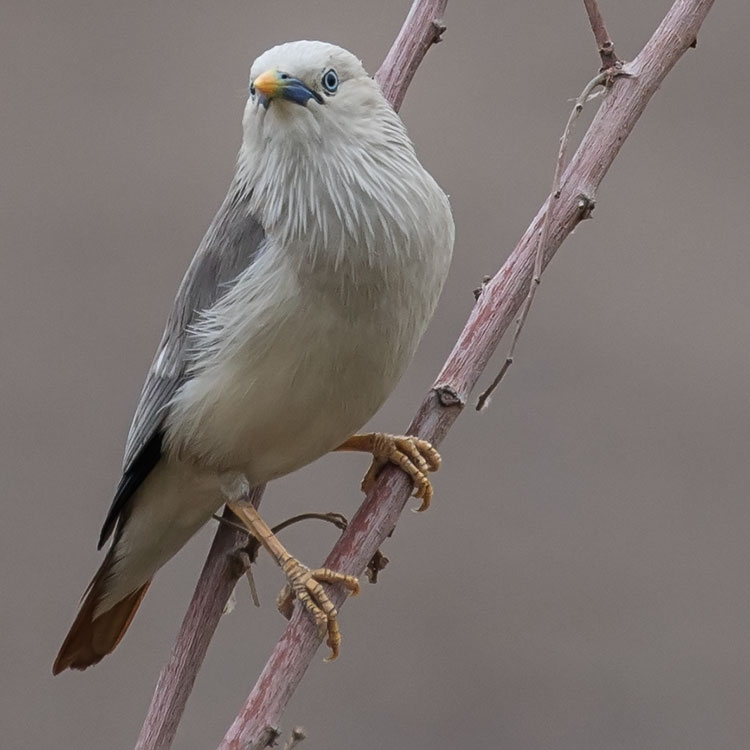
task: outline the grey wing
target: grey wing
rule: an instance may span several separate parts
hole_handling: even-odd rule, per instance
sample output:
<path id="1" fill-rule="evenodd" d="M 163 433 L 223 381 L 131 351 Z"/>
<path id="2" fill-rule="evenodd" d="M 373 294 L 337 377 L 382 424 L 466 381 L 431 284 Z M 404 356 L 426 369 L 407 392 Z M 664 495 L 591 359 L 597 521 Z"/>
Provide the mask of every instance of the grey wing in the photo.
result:
<path id="1" fill-rule="evenodd" d="M 161 341 L 144 384 L 127 439 L 122 476 L 103 526 L 99 542 L 100 549 L 111 534 L 119 517 L 127 502 L 161 457 L 161 430 L 167 406 L 186 376 L 190 343 L 190 329 L 200 314 L 210 308 L 231 286 L 235 278 L 253 262 L 259 253 L 265 236 L 263 228 L 247 211 L 248 194 L 236 177 L 223 203 L 199 247 L 181 283 Z"/>

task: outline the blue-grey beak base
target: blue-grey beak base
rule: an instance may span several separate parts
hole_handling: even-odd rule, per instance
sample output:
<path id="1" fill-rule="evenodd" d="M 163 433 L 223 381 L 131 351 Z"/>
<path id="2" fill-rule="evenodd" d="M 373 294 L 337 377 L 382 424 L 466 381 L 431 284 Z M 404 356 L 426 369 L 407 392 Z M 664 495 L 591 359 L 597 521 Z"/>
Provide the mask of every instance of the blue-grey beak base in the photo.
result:
<path id="1" fill-rule="evenodd" d="M 288 100 L 304 106 L 312 97 L 319 105 L 324 103 L 322 96 L 307 86 L 301 81 L 295 78 L 290 78 L 283 81 L 280 93 L 281 97 Z"/>

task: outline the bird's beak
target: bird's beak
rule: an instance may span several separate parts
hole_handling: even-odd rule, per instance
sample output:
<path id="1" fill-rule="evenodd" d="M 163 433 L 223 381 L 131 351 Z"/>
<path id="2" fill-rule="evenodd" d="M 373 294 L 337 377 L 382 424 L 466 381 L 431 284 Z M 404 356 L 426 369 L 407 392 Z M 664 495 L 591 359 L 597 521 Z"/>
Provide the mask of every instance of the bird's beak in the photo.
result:
<path id="1" fill-rule="evenodd" d="M 251 93 L 257 95 L 261 104 L 267 109 L 271 101 L 276 98 L 285 99 L 304 106 L 312 97 L 320 104 L 324 103 L 322 96 L 311 89 L 300 80 L 280 71 L 273 69 L 263 73 L 252 81 L 250 89 Z"/>

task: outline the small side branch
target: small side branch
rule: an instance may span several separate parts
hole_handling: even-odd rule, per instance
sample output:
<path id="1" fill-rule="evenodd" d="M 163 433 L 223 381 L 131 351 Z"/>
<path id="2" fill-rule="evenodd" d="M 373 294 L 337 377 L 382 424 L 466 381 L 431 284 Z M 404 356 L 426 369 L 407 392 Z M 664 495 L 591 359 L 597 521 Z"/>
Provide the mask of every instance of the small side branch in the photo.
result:
<path id="1" fill-rule="evenodd" d="M 561 179 L 566 162 L 568 145 L 573 126 L 593 92 L 599 86 L 610 86 L 615 77 L 628 74 L 620 67 L 613 71 L 602 71 L 586 85 L 574 104 L 562 135 L 552 183 L 552 189 L 546 205 L 545 215 L 535 256 L 534 267 L 530 288 L 516 320 L 516 325 L 508 353 L 498 374 L 487 389 L 478 397 L 476 411 L 482 411 L 489 403 L 491 395 L 498 386 L 514 361 L 516 347 L 533 302 L 537 289 L 541 282 L 542 264 L 549 241 L 549 231 L 555 202 L 559 199 Z M 593 196 L 580 195 L 580 207 L 583 212 L 581 218 L 588 218 L 593 210 L 595 203 Z"/>
<path id="2" fill-rule="evenodd" d="M 714 0 L 676 0 L 664 20 L 629 68 L 637 75 L 616 87 L 603 102 L 579 148 L 561 178 L 555 212 L 550 213 L 547 245 L 542 247 L 541 270 L 547 265 L 561 244 L 587 213 L 581 197 L 594 195 L 622 146 L 658 87 L 694 39 Z M 548 206 L 545 202 L 503 267 L 485 286 L 453 350 L 406 431 L 439 444 L 457 418 L 502 337 L 518 313 L 538 272 L 539 240 Z M 313 622 L 298 608 L 220 747 L 224 750 L 259 748 L 268 745 L 270 726 L 274 728 L 321 643 Z M 396 468 L 387 467 L 324 563 L 325 567 L 358 576 L 394 527 L 411 493 L 411 483 Z M 170 665 L 195 651 L 183 638 L 197 638 L 206 642 L 198 651 L 201 659 L 224 604 L 237 578 L 232 583 L 211 597 L 203 611 L 192 606 L 185 619 L 198 618 L 197 627 L 182 632 L 172 660 L 160 678 L 149 716 L 166 729 L 154 735 L 144 726 L 143 734 L 151 738 L 138 745 L 139 750 L 165 750 L 169 747 L 197 671 L 194 666 L 170 680 Z M 422 17 L 428 27 L 416 30 L 403 53 L 390 51 L 386 64 L 403 59 L 403 69 L 412 73 L 389 72 L 385 63 L 377 78 L 396 108 L 400 103 L 407 83 L 428 46 L 438 39 L 445 2 L 438 0 L 416 0 L 406 24 Z M 237 531 L 221 526 L 203 573 L 193 602 L 223 582 L 233 544 L 219 538 Z M 344 603 L 342 592 L 332 591 L 330 596 L 338 608 Z M 185 697 L 174 703 L 174 691 Z M 159 716 L 163 708 L 169 716 Z"/>
<path id="3" fill-rule="evenodd" d="M 615 53 L 614 44 L 609 35 L 605 26 L 601 12 L 598 5 L 598 0 L 584 0 L 584 4 L 588 15 L 590 24 L 595 37 L 602 64 L 601 71 L 604 71 L 619 66 L 621 62 Z"/>

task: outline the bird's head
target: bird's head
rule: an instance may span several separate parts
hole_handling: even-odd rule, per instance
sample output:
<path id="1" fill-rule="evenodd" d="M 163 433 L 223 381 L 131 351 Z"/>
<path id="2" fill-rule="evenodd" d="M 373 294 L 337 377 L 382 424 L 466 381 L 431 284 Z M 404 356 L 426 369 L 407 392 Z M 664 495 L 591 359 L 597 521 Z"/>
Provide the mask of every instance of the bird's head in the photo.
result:
<path id="1" fill-rule="evenodd" d="M 270 232 L 283 233 L 285 237 L 304 237 L 308 245 L 313 232 L 332 243 L 332 232 L 339 230 L 341 244 L 352 243 L 352 236 L 373 244 L 375 227 L 389 216 L 400 217 L 390 224 L 398 224 L 413 194 L 423 175 L 405 128 L 377 85 L 354 55 L 338 46 L 317 41 L 298 41 L 279 45 L 262 54 L 251 66 L 249 96 L 243 121 L 243 141 L 238 160 L 238 175 L 251 190 L 248 207 Z"/>
<path id="2" fill-rule="evenodd" d="M 318 41 L 297 41 L 279 45 L 269 50 L 256 59 L 250 70 L 249 97 L 244 119 L 245 141 L 261 138 L 267 143 L 279 134 L 284 140 L 294 136 L 314 142 L 324 136 L 329 128 L 338 128 L 344 122 L 350 127 L 360 120 L 366 119 L 373 109 L 382 105 L 383 101 L 377 86 L 354 55 L 338 46 Z"/>

